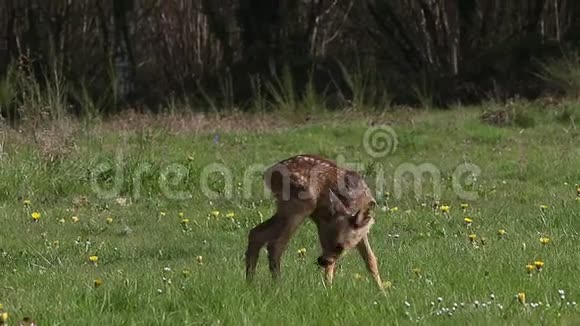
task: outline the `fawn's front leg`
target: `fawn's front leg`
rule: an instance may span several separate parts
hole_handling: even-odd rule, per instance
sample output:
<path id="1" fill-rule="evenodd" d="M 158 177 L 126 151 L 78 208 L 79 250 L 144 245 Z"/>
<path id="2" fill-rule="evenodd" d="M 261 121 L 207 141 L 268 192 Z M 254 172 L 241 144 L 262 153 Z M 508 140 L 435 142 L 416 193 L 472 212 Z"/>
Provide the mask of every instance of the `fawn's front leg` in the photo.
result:
<path id="1" fill-rule="evenodd" d="M 358 251 L 365 263 L 367 269 L 374 279 L 380 289 L 383 290 L 383 284 L 381 278 L 379 274 L 378 265 L 377 259 L 373 252 L 368 239 L 368 234 L 358 243 L 357 248 Z"/>
<path id="2" fill-rule="evenodd" d="M 332 262 L 332 263 L 326 266 L 325 267 L 325 282 L 328 283 L 329 286 L 332 286 L 334 274 L 335 270 L 336 262 Z"/>
<path id="3" fill-rule="evenodd" d="M 336 260 L 328 261 L 324 259 L 324 256 L 320 256 L 317 262 L 319 266 L 324 268 L 324 281 L 328 286 L 332 286 L 336 265 Z M 323 252 L 328 251 L 328 247 L 330 246 L 328 238 L 331 233 L 332 235 L 334 231 L 330 229 L 319 220 L 315 220 L 318 235 L 319 239 Z"/>

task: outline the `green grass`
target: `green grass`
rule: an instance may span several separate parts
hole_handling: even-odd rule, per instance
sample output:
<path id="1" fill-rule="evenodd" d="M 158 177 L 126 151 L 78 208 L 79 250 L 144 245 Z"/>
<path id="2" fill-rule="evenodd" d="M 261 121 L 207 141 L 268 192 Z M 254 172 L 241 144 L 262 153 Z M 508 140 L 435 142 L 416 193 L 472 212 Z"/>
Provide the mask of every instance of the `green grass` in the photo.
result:
<path id="1" fill-rule="evenodd" d="M 580 205 L 573 185 L 580 183 L 580 133 L 550 112 L 535 112 L 536 126 L 527 129 L 486 126 L 477 121 L 478 110 L 457 109 L 446 112 L 420 113 L 409 115 L 395 113 L 389 118 L 397 136 L 397 146 L 387 157 L 373 158 L 361 147 L 368 120 L 360 117 L 334 121 L 329 115 L 297 128 L 262 132 L 222 131 L 218 125 L 213 133 L 175 132 L 167 129 L 119 131 L 112 129 L 73 129 L 66 138 L 53 133 L 53 141 L 40 146 L 24 136 L 7 131 L 0 140 L 0 301 L 12 324 L 28 315 L 42 325 L 266 325 L 437 324 L 480 325 L 577 324 L 580 320 L 579 309 L 570 303 L 580 299 L 577 285 L 580 281 L 579 251 Z M 341 154 L 350 163 L 359 163 L 369 183 L 378 193 L 377 223 L 371 232 L 371 243 L 379 259 L 381 276 L 392 285 L 382 297 L 354 251 L 341 260 L 333 288 L 324 288 L 321 272 L 315 264 L 319 251 L 314 225 L 308 221 L 298 230 L 284 257 L 280 282 L 271 281 L 263 251 L 254 285 L 245 284 L 243 260 L 248 230 L 272 214 L 273 204 L 262 186 L 260 172 L 248 173 L 252 167 L 265 167 L 291 155 L 305 152 L 320 153 L 334 159 Z M 399 194 L 394 189 L 394 177 L 404 163 L 430 163 L 441 175 L 442 192 L 437 195 L 427 181 L 421 193 L 413 193 L 411 178 Z M 467 162 L 481 169 L 474 183 L 463 188 L 475 192 L 478 197 L 467 201 L 453 189 L 453 172 Z M 117 171 L 105 171 L 92 181 L 91 175 L 102 163 L 114 164 L 120 158 Z M 206 174 L 209 165 L 220 166 L 233 181 L 227 183 L 217 174 Z M 527 275 L 526 264 L 544 260 L 544 270 Z M 435 199 L 451 207 L 449 214 L 430 208 Z M 208 187 L 219 195 L 209 198 L 200 181 L 205 174 Z M 436 314 L 441 308 L 453 309 L 454 302 L 459 305 L 452 316 Z M 519 304 L 514 296 L 521 291 L 526 293 L 527 305 Z M 186 171 L 180 180 L 165 172 Z M 96 267 L 88 261 L 91 254 L 100 257 Z M 32 222 L 31 212 L 41 212 L 39 222 Z M 295 253 L 303 246 L 308 251 L 303 259 Z M 190 221 L 187 228 L 182 227 L 180 213 Z M 474 220 L 469 228 L 462 221 L 467 215 Z M 540 236 L 548 236 L 552 242 L 542 246 Z M 499 228 L 508 231 L 504 238 L 497 235 Z M 562 301 L 557 293 L 561 288 L 567 295 Z M 468 240 L 471 233 L 478 235 L 474 244 Z M 102 286 L 94 287 L 94 279 L 102 279 Z M 461 202 L 471 205 L 463 212 Z M 184 197 L 169 196 L 183 191 Z M 233 220 L 224 216 L 234 211 Z M 253 192 L 243 191 L 248 184 Z M 210 213 L 219 210 L 218 218 Z"/>

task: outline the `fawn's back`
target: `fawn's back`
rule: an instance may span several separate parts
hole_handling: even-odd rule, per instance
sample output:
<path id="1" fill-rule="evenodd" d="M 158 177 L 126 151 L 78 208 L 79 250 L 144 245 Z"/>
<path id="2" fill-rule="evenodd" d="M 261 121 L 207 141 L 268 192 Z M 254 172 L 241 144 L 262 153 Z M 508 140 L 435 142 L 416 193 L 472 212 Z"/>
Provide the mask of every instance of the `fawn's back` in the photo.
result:
<path id="1" fill-rule="evenodd" d="M 340 167 L 334 162 L 317 155 L 304 154 L 292 157 L 277 163 L 266 171 L 264 177 L 266 184 L 278 201 L 285 201 L 293 199 L 299 199 L 316 205 L 317 210 L 326 210 L 328 203 L 329 189 L 348 207 L 356 207 L 360 208 L 367 207 L 374 199 L 368 187 L 360 175 L 354 171 Z"/>

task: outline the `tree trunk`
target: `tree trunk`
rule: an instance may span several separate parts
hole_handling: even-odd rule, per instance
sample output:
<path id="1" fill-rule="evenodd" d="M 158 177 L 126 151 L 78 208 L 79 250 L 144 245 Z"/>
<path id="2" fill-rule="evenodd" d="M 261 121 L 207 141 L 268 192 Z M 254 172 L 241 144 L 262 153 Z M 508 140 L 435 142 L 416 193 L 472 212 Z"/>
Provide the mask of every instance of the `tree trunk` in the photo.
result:
<path id="1" fill-rule="evenodd" d="M 250 0 L 241 0 L 238 13 L 238 17 L 242 31 L 241 35 L 245 60 L 266 63 L 272 52 L 272 46 L 273 36 L 279 33 L 276 28 L 278 24 L 276 15 L 277 11 L 277 5 L 278 1 Z"/>
<path id="2" fill-rule="evenodd" d="M 115 73 L 115 79 L 117 95 L 117 100 L 122 103 L 128 102 L 134 91 L 135 72 L 136 68 L 132 50 L 129 28 L 128 15 L 133 8 L 133 0 L 113 0 L 113 42 L 112 46 L 113 54 L 113 62 Z"/>
<path id="3" fill-rule="evenodd" d="M 7 70 L 9 64 L 13 49 L 14 41 L 13 43 L 14 35 L 14 25 L 16 17 L 16 10 L 13 5 L 13 1 L 6 1 L 5 13 L 3 13 L 6 23 L 5 27 L 5 31 L 4 35 L 0 35 L 0 77 L 4 76 Z"/>
<path id="4" fill-rule="evenodd" d="M 220 41 L 223 48 L 223 60 L 226 66 L 231 66 L 233 62 L 233 56 L 234 58 L 233 50 L 230 43 L 230 39 L 227 25 L 227 21 L 226 17 L 219 12 L 219 3 L 212 0 L 202 0 L 202 4 L 207 17 L 210 30 L 217 38 Z"/>

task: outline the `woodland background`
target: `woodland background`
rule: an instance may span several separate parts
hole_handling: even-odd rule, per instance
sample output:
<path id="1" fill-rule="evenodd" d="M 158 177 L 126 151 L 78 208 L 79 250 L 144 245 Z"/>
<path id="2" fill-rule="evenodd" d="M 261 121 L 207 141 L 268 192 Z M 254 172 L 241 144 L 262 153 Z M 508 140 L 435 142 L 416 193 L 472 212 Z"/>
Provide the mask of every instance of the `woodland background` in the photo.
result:
<path id="1" fill-rule="evenodd" d="M 580 64 L 576 52 L 580 46 L 580 2 L 575 0 L 308 0 L 299 1 L 279 0 L 127 0 L 105 1 L 83 0 L 3 0 L 0 4 L 0 107 L 3 119 L 16 121 L 26 116 L 43 115 L 52 116 L 65 113 L 111 115 L 128 108 L 155 112 L 173 105 L 196 111 L 267 110 L 284 105 L 289 108 L 319 104 L 332 109 L 365 106 L 381 110 L 396 105 L 446 107 L 453 104 L 470 104 L 492 99 L 502 101 L 513 97 L 533 98 L 562 94 L 576 96 L 580 87 Z"/>

